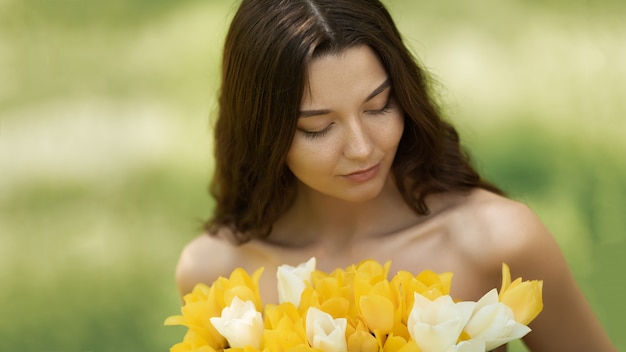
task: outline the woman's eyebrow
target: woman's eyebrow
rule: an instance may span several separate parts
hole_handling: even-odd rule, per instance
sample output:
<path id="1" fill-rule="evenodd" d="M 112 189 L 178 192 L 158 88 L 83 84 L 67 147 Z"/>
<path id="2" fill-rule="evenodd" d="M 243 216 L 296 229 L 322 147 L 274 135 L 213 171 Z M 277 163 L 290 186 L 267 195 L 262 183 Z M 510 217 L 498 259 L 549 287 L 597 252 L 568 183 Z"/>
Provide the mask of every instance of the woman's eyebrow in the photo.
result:
<path id="1" fill-rule="evenodd" d="M 391 81 L 389 77 L 387 77 L 387 79 L 371 93 L 368 96 L 364 101 L 364 102 L 368 102 L 369 101 L 386 90 L 388 88 L 391 86 Z"/>
<path id="2" fill-rule="evenodd" d="M 368 95 L 364 101 L 364 103 L 369 101 L 383 92 L 388 89 L 391 85 L 391 81 L 388 76 L 385 81 L 375 89 Z M 300 111 L 299 117 L 303 118 L 308 117 L 328 114 L 332 112 L 327 109 L 322 109 L 320 110 L 304 110 Z"/>
<path id="3" fill-rule="evenodd" d="M 313 116 L 329 114 L 331 111 L 327 109 L 322 109 L 324 110 L 304 110 L 300 111 L 299 117 L 304 118 Z"/>

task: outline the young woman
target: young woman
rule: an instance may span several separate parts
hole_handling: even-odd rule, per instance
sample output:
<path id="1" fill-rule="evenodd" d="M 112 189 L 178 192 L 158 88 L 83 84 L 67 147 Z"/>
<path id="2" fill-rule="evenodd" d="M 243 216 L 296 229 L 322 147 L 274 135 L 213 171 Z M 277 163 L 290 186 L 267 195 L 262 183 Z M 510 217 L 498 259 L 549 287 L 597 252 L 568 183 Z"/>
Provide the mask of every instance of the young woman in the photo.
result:
<path id="1" fill-rule="evenodd" d="M 282 264 L 295 265 L 316 256 L 319 269 L 328 271 L 370 258 L 383 262 L 392 259 L 392 270 L 454 272 L 452 295 L 460 299 L 476 300 L 491 288 L 500 286 L 502 262 L 509 264 L 515 277 L 544 280 L 544 310 L 533 323 L 525 341 L 532 351 L 611 351 L 615 350 L 575 281 L 553 237 L 529 208 L 506 197 L 494 186 L 481 179 L 462 150 L 456 130 L 442 118 L 428 91 L 427 77 L 406 48 L 389 13 L 378 0 L 243 0 L 233 20 L 225 42 L 218 118 L 215 129 L 215 174 L 211 190 L 217 206 L 205 234 L 192 241 L 183 251 L 176 272 L 181 296 L 190 291 L 197 282 L 209 283 L 241 266 L 249 272 L 265 266 L 260 286 L 264 302 L 277 301 L 275 276 L 269 274 Z"/>

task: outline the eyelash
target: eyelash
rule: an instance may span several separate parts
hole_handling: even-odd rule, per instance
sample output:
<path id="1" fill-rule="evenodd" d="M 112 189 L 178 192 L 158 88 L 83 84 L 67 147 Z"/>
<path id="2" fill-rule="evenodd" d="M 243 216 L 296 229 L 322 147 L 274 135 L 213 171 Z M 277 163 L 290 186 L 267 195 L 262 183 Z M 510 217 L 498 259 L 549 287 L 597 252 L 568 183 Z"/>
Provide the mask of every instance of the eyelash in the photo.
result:
<path id="1" fill-rule="evenodd" d="M 312 131 L 300 130 L 306 138 L 315 139 L 324 137 L 328 133 L 331 128 L 333 124 L 331 124 L 320 131 Z M 366 111 L 375 116 L 379 116 L 384 115 L 390 112 L 393 107 L 391 100 L 381 109 L 377 110 L 372 110 Z"/>
<path id="2" fill-rule="evenodd" d="M 378 116 L 379 115 L 383 115 L 389 113 L 393 107 L 393 104 L 391 100 L 389 100 L 385 106 L 381 109 L 377 110 L 372 110 L 368 111 L 370 114 Z"/>
<path id="3" fill-rule="evenodd" d="M 301 130 L 305 137 L 307 138 L 314 139 L 323 137 L 327 134 L 330 129 L 332 125 L 331 123 L 330 125 L 320 131 L 311 131 Z"/>

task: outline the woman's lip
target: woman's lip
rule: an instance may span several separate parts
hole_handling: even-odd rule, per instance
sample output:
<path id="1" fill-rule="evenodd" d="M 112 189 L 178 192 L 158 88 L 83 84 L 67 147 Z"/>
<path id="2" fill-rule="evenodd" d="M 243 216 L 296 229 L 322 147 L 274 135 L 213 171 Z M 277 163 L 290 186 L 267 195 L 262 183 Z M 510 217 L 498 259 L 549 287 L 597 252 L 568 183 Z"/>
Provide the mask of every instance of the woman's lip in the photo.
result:
<path id="1" fill-rule="evenodd" d="M 380 164 L 376 164 L 376 165 L 367 169 L 358 171 L 348 174 L 344 175 L 345 178 L 351 181 L 356 182 L 364 182 L 369 180 L 375 177 L 378 172 Z"/>

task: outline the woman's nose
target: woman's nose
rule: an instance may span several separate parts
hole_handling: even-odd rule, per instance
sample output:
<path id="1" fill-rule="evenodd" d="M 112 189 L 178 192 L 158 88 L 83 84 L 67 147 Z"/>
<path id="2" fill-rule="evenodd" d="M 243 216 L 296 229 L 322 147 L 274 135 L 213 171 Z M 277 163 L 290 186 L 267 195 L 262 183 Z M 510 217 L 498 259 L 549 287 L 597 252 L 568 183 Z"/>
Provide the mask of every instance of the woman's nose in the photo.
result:
<path id="1" fill-rule="evenodd" d="M 363 160 L 368 159 L 374 148 L 367 129 L 363 124 L 360 117 L 356 117 L 349 122 L 346 126 L 344 141 L 344 150 L 343 152 L 345 157 L 350 159 Z"/>

